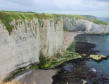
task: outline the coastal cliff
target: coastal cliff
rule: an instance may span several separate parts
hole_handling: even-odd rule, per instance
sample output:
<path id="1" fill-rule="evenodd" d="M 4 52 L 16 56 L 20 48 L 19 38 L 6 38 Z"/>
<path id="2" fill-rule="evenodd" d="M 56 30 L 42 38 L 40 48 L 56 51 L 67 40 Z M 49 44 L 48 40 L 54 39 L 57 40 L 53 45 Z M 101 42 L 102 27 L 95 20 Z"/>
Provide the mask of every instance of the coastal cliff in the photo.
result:
<path id="1" fill-rule="evenodd" d="M 107 23 L 105 23 L 105 22 L 94 19 L 90 19 L 83 17 L 85 18 L 81 17 L 83 18 L 79 17 L 81 18 L 72 17 L 74 18 L 65 17 L 64 20 L 64 29 L 68 31 L 77 31 L 75 32 L 79 31 L 83 33 L 90 34 L 105 34 L 109 33 L 108 29 L 109 31 Z"/>
<path id="2" fill-rule="evenodd" d="M 0 66 L 0 75 L 1 79 L 5 78 L 11 72 L 19 68 L 24 67 L 30 64 L 37 63 L 39 63 L 39 58 L 41 53 L 42 54 L 47 57 L 48 56 L 50 57 L 57 53 L 62 51 L 66 49 L 68 46 L 64 45 L 66 44 L 64 37 L 65 34 L 64 31 L 70 32 L 73 31 L 80 31 L 84 33 L 93 34 L 106 34 L 108 33 L 108 29 L 107 24 L 103 23 L 104 22 L 97 23 L 93 21 L 91 21 L 87 19 L 83 16 L 81 16 L 85 18 L 81 18 L 79 15 L 79 19 L 77 16 L 57 15 L 53 14 L 44 14 L 28 13 L 10 12 L 0 12 Z M 66 38 L 68 38 L 67 35 Z M 70 42 L 71 44 L 71 41 Z"/>
<path id="3" fill-rule="evenodd" d="M 39 63 L 39 59 L 40 53 L 43 53 L 44 56 L 52 56 L 57 52 L 61 51 L 63 48 L 63 24 L 61 20 L 61 19 L 56 22 L 58 23 L 56 23 L 54 18 L 51 17 L 47 19 L 40 19 L 40 21 L 37 20 L 39 20 L 38 18 L 34 18 L 30 20 L 26 19 L 22 20 L 23 19 L 14 20 L 10 22 L 11 26 L 13 26 L 13 30 L 11 32 L 7 31 L 7 29 L 5 25 L 4 25 L 2 21 L 0 23 L 0 66 L 0 76 L 2 77 L 6 77 L 6 75 L 10 73 L 12 71 L 21 67 L 23 67 L 33 63 Z M 50 17 L 46 15 L 45 17 Z"/>

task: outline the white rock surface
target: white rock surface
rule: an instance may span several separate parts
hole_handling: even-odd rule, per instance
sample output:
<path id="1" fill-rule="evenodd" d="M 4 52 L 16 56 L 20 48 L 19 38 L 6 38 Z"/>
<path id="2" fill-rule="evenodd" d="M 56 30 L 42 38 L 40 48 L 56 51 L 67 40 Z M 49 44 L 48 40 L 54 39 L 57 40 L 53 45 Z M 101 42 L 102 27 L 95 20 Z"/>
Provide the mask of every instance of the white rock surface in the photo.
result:
<path id="1" fill-rule="evenodd" d="M 37 19 L 35 19 L 31 21 L 27 21 L 27 20 L 23 22 L 20 20 L 18 20 L 18 24 L 16 25 L 14 20 L 11 24 L 13 24 L 15 28 L 14 29 L 11 33 L 9 36 L 9 34 L 5 27 L 1 22 L 0 25 L 0 76 L 3 78 L 7 76 L 10 72 L 21 67 L 27 66 L 28 65 L 32 63 L 36 63 L 40 61 L 39 60 L 40 52 L 41 52 L 46 56 L 52 56 L 57 52 L 62 50 L 63 48 L 63 23 L 60 21 L 56 24 L 54 19 L 48 20 L 42 20 L 43 26 L 42 26 L 39 24 Z"/>
<path id="2" fill-rule="evenodd" d="M 100 24 L 96 24 L 90 21 L 81 19 L 76 20 L 75 18 L 71 18 L 65 17 L 64 20 L 64 29 L 71 31 L 81 31 L 88 34 L 105 34 L 109 33 L 109 26 L 107 25 Z"/>
<path id="3" fill-rule="evenodd" d="M 68 45 L 69 44 L 65 43 L 65 39 L 68 43 L 70 43 L 72 42 L 73 38 L 69 37 L 69 35 L 65 38 L 63 28 L 72 31 L 81 31 L 85 33 L 94 34 L 106 34 L 108 29 L 107 26 L 103 25 L 99 25 L 85 20 L 77 20 L 74 18 L 63 17 L 58 21 L 57 22 L 54 18 L 50 19 L 45 19 L 47 20 L 42 19 L 40 24 L 37 18 L 35 18 L 32 20 L 26 20 L 24 21 L 20 20 L 16 21 L 12 21 L 10 24 L 14 26 L 14 28 L 10 35 L 9 34 L 5 26 L 0 22 L 0 75 L 1 79 L 5 78 L 8 74 L 18 68 L 26 66 L 32 63 L 38 63 L 40 54 L 42 52 L 44 56 L 53 56 L 55 53 L 60 52 L 69 46 Z M 67 38 L 71 40 L 71 41 L 68 41 Z M 15 23 L 17 22 L 18 24 Z M 67 45 L 63 45 L 65 44 Z"/>

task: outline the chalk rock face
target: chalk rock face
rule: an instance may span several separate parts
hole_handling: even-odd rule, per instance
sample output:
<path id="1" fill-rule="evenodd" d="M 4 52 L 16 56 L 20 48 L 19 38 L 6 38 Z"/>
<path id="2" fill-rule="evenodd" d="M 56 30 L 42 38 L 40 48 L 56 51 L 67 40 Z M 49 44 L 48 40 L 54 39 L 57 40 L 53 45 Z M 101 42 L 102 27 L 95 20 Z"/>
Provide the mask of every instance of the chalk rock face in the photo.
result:
<path id="1" fill-rule="evenodd" d="M 76 31 L 76 18 L 63 17 L 63 24 L 64 22 L 63 26 L 64 24 L 64 29 L 70 31 Z"/>
<path id="2" fill-rule="evenodd" d="M 105 34 L 109 33 L 108 30 L 109 30 L 108 25 L 98 24 L 96 24 L 90 21 L 82 19 L 78 19 L 78 20 L 74 18 L 70 18 L 66 17 L 64 19 L 64 29 L 70 31 L 80 31 L 84 33 L 91 34 Z"/>
<path id="3" fill-rule="evenodd" d="M 76 29 L 84 32 L 88 34 L 107 34 L 108 32 L 108 26 L 106 25 L 100 24 L 96 24 L 90 21 L 84 20 L 77 20 L 76 24 L 77 24 L 76 28 L 78 28 Z M 80 28 L 81 28 L 81 29 L 80 30 Z"/>
<path id="4" fill-rule="evenodd" d="M 31 21 L 27 20 L 24 21 L 20 20 L 17 21 L 18 24 L 16 24 L 16 21 L 12 21 L 11 24 L 12 25 L 14 26 L 14 30 L 12 31 L 10 35 L 9 35 L 8 31 L 7 31 L 5 26 L 0 22 L 0 77 L 2 77 L 1 79 L 5 77 L 12 71 L 13 71 L 18 68 L 26 66 L 30 64 L 39 62 L 39 57 L 41 52 L 46 56 L 52 56 L 57 52 L 61 51 L 63 48 L 63 24 L 61 20 L 56 23 L 54 19 L 46 20 L 42 20 L 41 23 L 39 23 L 37 18 L 32 20 Z"/>
<path id="5" fill-rule="evenodd" d="M 84 33 L 93 34 L 104 34 L 108 33 L 108 29 L 106 25 L 100 24 L 96 24 L 87 20 L 72 18 L 65 16 L 54 17 L 56 16 L 53 17 L 48 19 L 39 18 L 35 18 L 31 20 L 25 19 L 26 20 L 17 19 L 19 20 L 14 20 L 9 23 L 10 24 L 13 26 L 13 29 L 10 35 L 6 27 L 2 22 L 0 19 L 0 75 L 1 79 L 5 78 L 8 74 L 16 69 L 26 66 L 33 63 L 39 63 L 39 57 L 41 53 L 45 56 L 53 56 L 55 53 L 60 52 L 67 48 L 68 46 L 65 47 L 65 39 L 69 43 L 71 43 L 75 35 L 71 36 L 73 34 L 66 34 L 65 35 L 64 30 L 73 31 L 80 31 Z M 69 36 L 65 36 L 66 35 L 67 35 Z M 64 38 L 65 37 L 67 38 Z M 69 40 L 71 41 L 68 41 Z M 66 44 L 68 45 L 67 43 Z"/>

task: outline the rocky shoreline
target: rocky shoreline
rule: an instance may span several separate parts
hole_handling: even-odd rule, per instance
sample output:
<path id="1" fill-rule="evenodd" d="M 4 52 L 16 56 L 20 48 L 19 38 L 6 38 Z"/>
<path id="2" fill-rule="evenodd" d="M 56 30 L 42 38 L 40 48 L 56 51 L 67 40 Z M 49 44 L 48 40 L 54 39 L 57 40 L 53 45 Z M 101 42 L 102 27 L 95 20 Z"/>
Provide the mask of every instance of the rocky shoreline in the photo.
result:
<path id="1" fill-rule="evenodd" d="M 28 80 L 29 81 L 32 83 L 34 80 L 37 81 L 37 80 L 39 81 L 38 84 L 42 84 L 45 82 L 43 81 L 48 81 L 47 84 L 73 84 L 71 83 L 76 84 L 83 84 L 81 83 L 88 84 L 86 83 L 91 84 L 103 84 L 105 80 L 107 83 L 108 81 L 108 83 L 105 84 L 108 84 L 109 76 L 108 78 L 108 76 L 104 76 L 101 72 L 98 71 L 94 68 L 88 68 L 85 64 L 86 61 L 90 60 L 89 56 L 92 54 L 97 54 L 98 50 L 94 50 L 94 49 L 96 46 L 95 44 L 84 42 L 76 42 L 75 49 L 75 51 L 81 55 L 82 57 L 83 58 L 74 59 L 70 61 L 65 62 L 55 68 L 60 70 L 58 71 L 54 71 L 53 68 L 51 72 L 51 70 L 34 70 L 34 72 L 32 69 L 31 73 L 28 74 L 28 73 L 29 72 L 23 73 L 27 75 L 23 75 L 19 76 L 14 80 L 19 79 L 16 81 L 20 81 L 21 84 L 25 83 L 24 82 L 28 84 Z M 48 72 L 50 72 L 48 76 L 50 76 L 46 78 L 46 80 L 44 79 L 46 76 Z M 44 80 L 42 81 L 38 79 L 43 78 Z M 35 75 L 35 73 L 40 74 L 40 77 L 39 75 Z M 39 72 L 41 71 L 41 73 Z M 52 78 L 53 76 L 53 80 Z M 38 82 L 36 82 L 34 82 L 36 83 Z"/>
<path id="2" fill-rule="evenodd" d="M 75 48 L 78 53 L 83 56 L 83 58 L 70 61 L 66 63 L 61 66 L 61 70 L 53 77 L 54 81 L 53 84 L 109 84 L 109 77 L 108 75 L 104 75 L 103 73 L 96 70 L 96 68 L 90 68 L 86 66 L 86 61 L 91 60 L 89 57 L 91 54 L 95 54 L 99 51 L 95 50 L 94 51 L 94 47 L 97 45 L 93 44 L 84 42 L 77 42 L 77 44 Z M 99 61 L 94 60 L 97 62 Z M 84 55 L 85 53 L 85 57 Z"/>
<path id="3" fill-rule="evenodd" d="M 54 80 L 53 84 L 83 84 L 84 81 L 86 82 L 84 84 L 109 84 L 109 76 L 105 76 L 100 72 L 98 71 L 94 68 L 89 68 L 85 66 L 85 61 L 81 60 L 77 60 L 76 62 L 72 61 L 74 62 L 69 62 L 67 65 L 63 66 L 63 67 L 59 73 L 55 76 L 54 77 L 53 76 Z M 67 67 L 67 69 L 64 68 Z"/>

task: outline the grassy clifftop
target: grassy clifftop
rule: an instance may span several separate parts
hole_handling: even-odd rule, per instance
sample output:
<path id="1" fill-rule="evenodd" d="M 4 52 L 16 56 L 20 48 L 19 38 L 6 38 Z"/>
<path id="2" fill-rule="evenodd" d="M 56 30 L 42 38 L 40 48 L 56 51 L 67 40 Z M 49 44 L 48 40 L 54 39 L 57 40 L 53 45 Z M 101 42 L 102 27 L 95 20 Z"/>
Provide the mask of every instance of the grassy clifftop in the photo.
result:
<path id="1" fill-rule="evenodd" d="M 106 22 L 94 19 L 95 20 L 88 19 L 87 17 L 80 15 L 65 15 L 51 14 L 42 14 L 31 12 L 19 12 L 5 11 L 0 11 L 0 18 L 1 22 L 5 25 L 9 33 L 9 35 L 12 31 L 14 27 L 12 27 L 14 26 L 10 24 L 11 21 L 20 19 L 23 20 L 32 20 L 34 18 L 38 18 L 39 23 L 41 19 L 45 19 L 56 18 L 56 20 L 60 19 L 60 17 L 67 17 L 71 18 L 82 19 L 86 20 L 91 21 L 97 24 L 102 24 L 107 25 L 107 23 Z"/>
<path id="2" fill-rule="evenodd" d="M 32 20 L 33 18 L 44 19 L 52 18 L 53 16 L 54 15 L 46 14 L 40 14 L 36 13 L 38 14 L 34 13 L 30 13 L 16 12 L 12 12 L 0 11 L 0 18 L 1 22 L 5 25 L 9 33 L 11 33 L 11 32 L 13 28 L 12 24 L 11 26 L 10 23 L 12 20 L 17 20 L 19 19 L 24 20 Z"/>
<path id="3" fill-rule="evenodd" d="M 104 21 L 93 18 L 89 18 L 88 16 L 82 15 L 64 15 L 70 17 L 70 18 L 75 17 L 77 19 L 82 19 L 90 21 L 96 24 L 99 24 L 108 25 L 108 23 Z"/>

